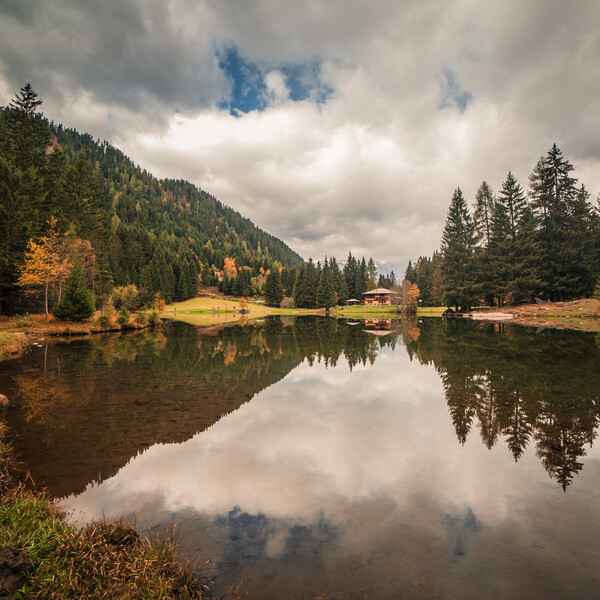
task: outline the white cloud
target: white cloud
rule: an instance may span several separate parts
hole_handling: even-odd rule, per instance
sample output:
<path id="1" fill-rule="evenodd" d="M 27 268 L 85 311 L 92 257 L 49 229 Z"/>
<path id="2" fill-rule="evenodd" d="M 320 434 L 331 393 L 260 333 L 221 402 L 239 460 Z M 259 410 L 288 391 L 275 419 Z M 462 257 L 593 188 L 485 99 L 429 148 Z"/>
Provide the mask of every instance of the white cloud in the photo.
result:
<path id="1" fill-rule="evenodd" d="M 157 175 L 188 178 L 307 256 L 345 255 L 349 249 L 397 266 L 437 248 L 451 194 L 459 185 L 470 200 L 484 178 L 497 190 L 510 169 L 524 186 L 538 158 L 556 141 L 594 197 L 600 192 L 600 147 L 596 134 L 600 120 L 595 104 L 600 91 L 600 43 L 596 5 L 592 0 L 569 4 L 555 0 L 495 3 L 462 2 L 393 2 L 359 3 L 310 1 L 291 6 L 272 0 L 247 3 L 178 0 L 167 7 L 161 2 L 130 2 L 80 3 L 77 8 L 23 3 L 7 3 L 0 11 L 0 90 L 5 96 L 29 79 L 42 96 L 48 117 L 115 142 L 138 163 Z M 269 104 L 263 112 L 233 117 L 215 106 L 231 92 L 231 84 L 219 68 L 218 49 L 235 47 L 244 60 L 262 66 Z M 332 92 L 321 105 L 313 95 L 294 103 L 282 68 L 284 64 L 318 64 L 318 83 Z"/>

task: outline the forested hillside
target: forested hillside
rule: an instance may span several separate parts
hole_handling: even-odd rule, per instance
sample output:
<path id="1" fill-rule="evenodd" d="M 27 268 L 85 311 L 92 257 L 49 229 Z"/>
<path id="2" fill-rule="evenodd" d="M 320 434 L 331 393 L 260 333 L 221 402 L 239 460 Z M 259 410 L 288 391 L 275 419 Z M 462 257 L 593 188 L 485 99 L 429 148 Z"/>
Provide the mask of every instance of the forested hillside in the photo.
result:
<path id="1" fill-rule="evenodd" d="M 25 283 L 38 281 L 38 288 L 49 287 L 51 301 L 57 301 L 68 270 L 60 266 L 76 264 L 84 268 L 89 287 L 94 290 L 97 299 L 113 286 L 137 285 L 141 302 L 150 302 L 159 290 L 167 301 L 185 299 L 196 294 L 199 274 L 206 283 L 216 283 L 227 258 L 229 265 L 254 277 L 270 269 L 300 265 L 303 259 L 281 241 L 259 229 L 254 224 L 207 193 L 186 181 L 158 180 L 108 143 L 96 141 L 89 135 L 49 123 L 39 110 L 41 101 L 28 83 L 0 115 L 0 312 L 15 311 L 32 304 L 22 289 L 37 287 Z M 22 268 L 26 260 L 40 259 L 42 250 L 49 251 L 53 239 L 57 255 L 47 265 L 46 274 L 23 279 Z M 52 229 L 51 218 L 57 219 Z"/>
<path id="2" fill-rule="evenodd" d="M 529 179 L 529 189 L 527 194 L 510 171 L 507 175 L 497 196 L 484 181 L 477 191 L 472 212 L 459 188 L 454 192 L 447 216 L 440 250 L 431 257 L 420 257 L 414 266 L 410 262 L 405 277 L 420 287 L 423 304 L 443 304 L 457 308 L 482 303 L 501 305 L 508 303 L 532 301 L 536 296 L 553 302 L 588 296 L 595 292 L 600 298 L 600 204 L 590 204 L 588 191 L 571 175 L 574 168 L 555 144 L 537 163 Z"/>

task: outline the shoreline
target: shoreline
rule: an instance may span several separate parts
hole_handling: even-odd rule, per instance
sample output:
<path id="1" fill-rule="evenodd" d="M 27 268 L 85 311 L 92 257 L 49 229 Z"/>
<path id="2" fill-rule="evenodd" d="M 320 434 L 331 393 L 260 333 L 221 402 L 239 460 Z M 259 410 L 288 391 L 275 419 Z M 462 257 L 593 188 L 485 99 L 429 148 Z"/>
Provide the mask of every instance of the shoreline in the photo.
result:
<path id="1" fill-rule="evenodd" d="M 19 317 L 0 317 L 0 361 L 20 358 L 27 348 L 42 342 L 78 339 L 83 339 L 92 335 L 110 333 L 123 333 L 141 330 L 159 326 L 160 322 L 153 324 L 146 322 L 136 322 L 134 313 L 130 322 L 124 325 L 119 325 L 114 319 L 103 325 L 94 320 L 80 322 L 58 321 L 51 316 L 47 321 L 43 315 L 29 315 L 27 319 L 29 323 L 22 325 L 18 325 Z"/>
<path id="2" fill-rule="evenodd" d="M 320 309 L 279 308 L 248 302 L 249 314 L 239 313 L 239 300 L 231 297 L 221 298 L 210 296 L 201 296 L 168 307 L 160 315 L 161 320 L 177 320 L 201 327 L 240 324 L 270 316 L 305 316 L 316 315 L 340 318 L 377 318 L 384 319 L 397 318 L 405 314 L 395 306 L 373 307 L 336 307 L 328 311 Z M 505 323 L 524 326 L 575 330 L 600 333 L 600 301 L 593 299 L 581 299 L 564 302 L 550 302 L 500 307 L 480 307 L 463 314 L 459 318 L 488 322 Z M 96 321 L 76 322 L 60 322 L 51 317 L 47 320 L 41 315 L 32 315 L 27 317 L 30 322 L 24 326 L 17 325 L 18 317 L 0 317 L 0 361 L 19 358 L 29 346 L 52 340 L 84 338 L 95 334 L 127 332 L 145 329 L 158 325 L 135 321 L 135 314 L 129 323 L 121 325 L 112 320 L 104 326 Z M 445 307 L 425 307 L 417 309 L 416 317 L 441 317 Z"/>
<path id="3" fill-rule="evenodd" d="M 188 560 L 181 560 L 173 534 L 160 537 L 142 537 L 131 524 L 108 520 L 92 523 L 81 529 L 66 523 L 64 515 L 48 494 L 35 488 L 35 484 L 19 474 L 16 465 L 17 458 L 8 439 L 8 429 L 0 414 L 0 545 L 3 550 L 4 567 L 0 579 L 0 590 L 9 598 L 17 597 L 57 598 L 76 597 L 131 598 L 135 597 L 201 600 L 207 589 L 208 580 L 199 575 L 197 565 Z"/>
<path id="4" fill-rule="evenodd" d="M 475 320 L 491 322 L 500 322 L 523 326 L 557 329 L 567 329 L 587 332 L 600 333 L 600 301 L 593 299 L 580 299 L 571 301 L 559 302 L 546 302 L 516 306 L 479 308 L 465 314 L 464 318 Z"/>

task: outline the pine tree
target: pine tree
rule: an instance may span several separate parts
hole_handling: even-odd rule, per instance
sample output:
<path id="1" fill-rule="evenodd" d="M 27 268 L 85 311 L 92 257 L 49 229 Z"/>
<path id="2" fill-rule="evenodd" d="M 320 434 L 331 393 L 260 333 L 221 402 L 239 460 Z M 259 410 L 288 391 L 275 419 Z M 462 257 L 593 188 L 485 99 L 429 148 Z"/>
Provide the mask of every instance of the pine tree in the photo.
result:
<path id="1" fill-rule="evenodd" d="M 347 260 L 343 270 L 347 289 L 349 298 L 360 299 L 360 297 L 357 292 L 356 286 L 358 273 L 357 270 L 357 262 L 354 256 L 349 252 Z"/>
<path id="2" fill-rule="evenodd" d="M 42 102 L 32 87 L 29 81 L 4 110 L 4 115 L 0 123 L 0 147 L 7 156 L 11 156 L 16 166 L 23 172 L 31 168 L 41 169 L 45 163 L 45 153 L 50 140 L 50 129 L 47 121 L 38 110 Z"/>
<path id="3" fill-rule="evenodd" d="M 453 194 L 443 233 L 441 251 L 443 256 L 442 273 L 443 282 L 442 286 L 443 300 L 447 306 L 454 306 L 457 311 L 459 307 L 469 307 L 476 301 L 475 284 L 475 265 L 474 258 L 475 234 L 472 220 L 462 193 L 459 187 Z"/>
<path id="4" fill-rule="evenodd" d="M 366 289 L 370 290 L 375 288 L 377 284 L 377 269 L 374 261 L 372 257 L 368 261 L 366 268 Z"/>
<path id="5" fill-rule="evenodd" d="M 475 208 L 473 218 L 474 227 L 476 234 L 476 241 L 478 245 L 485 249 L 488 247 L 491 231 L 492 217 L 493 209 L 495 201 L 493 191 L 485 180 L 479 187 L 476 194 Z"/>
<path id="6" fill-rule="evenodd" d="M 510 234 L 513 241 L 516 240 L 518 231 L 517 228 L 527 201 L 521 186 L 511 172 L 509 172 L 503 184 L 497 200 L 507 211 L 510 227 Z"/>
<path id="7" fill-rule="evenodd" d="M 316 304 L 317 308 L 329 308 L 336 305 L 337 300 L 330 269 L 327 258 L 326 256 L 321 272 L 317 292 L 317 300 Z"/>
<path id="8" fill-rule="evenodd" d="M 68 278 L 63 299 L 54 311 L 54 315 L 57 319 L 64 320 L 81 321 L 91 316 L 95 310 L 94 302 L 92 292 L 87 288 L 85 280 L 85 274 L 80 265 L 76 265 L 72 270 Z"/>
<path id="9" fill-rule="evenodd" d="M 337 299 L 337 305 L 345 305 L 348 299 L 348 291 L 345 278 L 342 271 L 340 269 L 335 257 L 332 257 L 329 264 L 333 283 Z"/>
<path id="10" fill-rule="evenodd" d="M 572 282 L 570 272 L 572 264 L 569 247 L 571 242 L 569 238 L 569 208 L 576 194 L 575 179 L 569 175 L 573 168 L 571 163 L 563 157 L 561 150 L 554 144 L 547 154 L 539 160 L 530 178 L 530 195 L 535 216 L 538 223 L 539 261 L 538 268 L 543 285 L 543 291 L 552 300 L 561 300 L 573 295 Z"/>
<path id="11" fill-rule="evenodd" d="M 535 217 L 530 206 L 525 204 L 519 219 L 517 229 L 517 236 L 514 246 L 513 280 L 509 284 L 509 291 L 516 301 L 525 300 L 531 302 L 541 289 L 541 282 L 538 270 L 538 265 L 539 243 L 536 229 L 537 225 Z"/>
<path id="12" fill-rule="evenodd" d="M 303 282 L 304 278 L 305 268 L 305 264 L 302 264 L 297 270 L 295 284 L 294 283 L 293 296 L 294 304 L 296 307 L 300 307 L 300 296 Z"/>
<path id="13" fill-rule="evenodd" d="M 66 169 L 64 177 L 59 186 L 58 194 L 65 222 L 74 225 L 77 235 L 87 237 L 91 239 L 98 238 L 98 234 L 103 228 L 98 179 L 92 168 L 90 163 L 83 152 L 79 152 L 75 164 L 70 166 Z"/>
<path id="14" fill-rule="evenodd" d="M 357 299 L 361 299 L 363 293 L 367 291 L 367 264 L 363 255 L 363 257 L 357 267 L 357 272 L 355 288 L 356 296 Z"/>
<path id="15" fill-rule="evenodd" d="M 496 299 L 498 306 L 502 305 L 514 276 L 513 270 L 515 261 L 514 248 L 514 243 L 512 239 L 510 217 L 507 209 L 503 203 L 497 201 L 492 209 L 490 235 L 487 252 L 486 272 L 483 279 L 486 289 L 484 293 L 489 293 Z"/>
<path id="16" fill-rule="evenodd" d="M 317 270 L 311 258 L 310 257 L 308 263 L 306 263 L 304 268 L 301 286 L 299 290 L 297 302 L 295 298 L 295 305 L 302 308 L 316 308 L 317 300 L 318 277 L 319 277 Z"/>
<path id="17" fill-rule="evenodd" d="M 409 260 L 405 273 L 404 279 L 405 279 L 413 283 L 416 281 L 416 273 L 414 268 L 413 267 L 411 260 Z"/>
<path id="18" fill-rule="evenodd" d="M 265 301 L 268 306 L 279 307 L 283 299 L 283 289 L 281 280 L 279 270 L 275 269 L 269 273 L 266 280 L 264 289 Z"/>

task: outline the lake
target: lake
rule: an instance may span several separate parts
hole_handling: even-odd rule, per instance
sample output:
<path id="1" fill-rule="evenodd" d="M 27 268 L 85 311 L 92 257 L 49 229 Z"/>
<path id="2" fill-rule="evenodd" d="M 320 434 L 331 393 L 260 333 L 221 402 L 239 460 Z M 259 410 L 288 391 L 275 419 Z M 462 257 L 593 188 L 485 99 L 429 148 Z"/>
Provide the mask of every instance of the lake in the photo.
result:
<path id="1" fill-rule="evenodd" d="M 204 330 L 173 322 L 158 330 L 40 346 L 19 359 L 0 363 L 0 391 L 15 401 L 7 419 L 17 452 L 36 482 L 47 487 L 78 524 L 103 517 L 133 519 L 141 532 L 164 532 L 175 525 L 183 556 L 199 561 L 214 582 L 213 597 L 218 598 L 236 584 L 252 598 L 347 599 L 590 599 L 598 597 L 600 577 L 600 451 L 595 443 L 600 415 L 600 337 L 586 333 L 438 319 L 349 321 L 322 317 L 270 318 L 258 323 Z"/>

